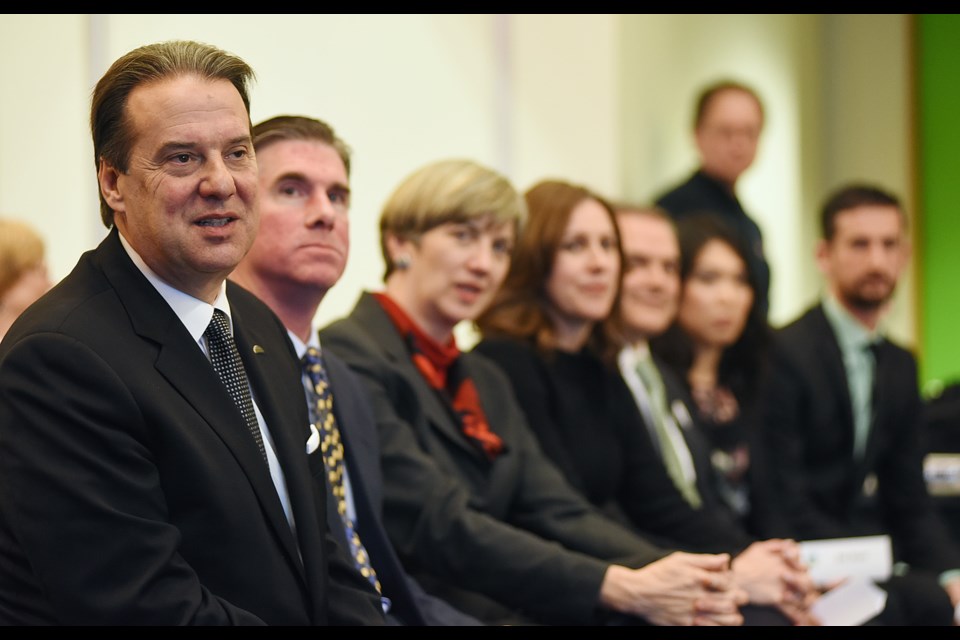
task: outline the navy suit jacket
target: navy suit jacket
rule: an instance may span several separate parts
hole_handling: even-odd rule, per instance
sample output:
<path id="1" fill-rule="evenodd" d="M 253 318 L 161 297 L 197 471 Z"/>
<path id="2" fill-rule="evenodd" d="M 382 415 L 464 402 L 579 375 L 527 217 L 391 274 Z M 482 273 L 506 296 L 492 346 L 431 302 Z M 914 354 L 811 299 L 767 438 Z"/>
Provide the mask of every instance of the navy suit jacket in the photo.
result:
<path id="1" fill-rule="evenodd" d="M 375 420 L 371 411 L 369 397 L 356 376 L 342 360 L 329 351 L 324 351 L 323 356 L 333 398 L 334 413 L 344 446 L 344 454 L 349 476 L 357 522 L 356 528 L 378 577 L 384 595 L 391 599 L 389 617 L 405 625 L 437 625 L 448 626 L 481 625 L 480 621 L 456 609 L 444 601 L 428 594 L 404 569 L 382 525 L 383 479 L 380 463 L 380 449 Z M 325 482 L 327 493 L 327 517 L 337 543 L 348 549 L 344 527 L 338 525 L 340 519 L 329 482 Z"/>
<path id="2" fill-rule="evenodd" d="M 114 229 L 97 249 L 83 254 L 73 272 L 19 318 L 0 345 L 0 622 L 16 624 L 267 624 L 384 623 L 378 597 L 336 546 L 326 525 L 324 496 L 312 478 L 321 454 L 306 455 L 309 425 L 297 360 L 283 325 L 261 301 L 231 282 L 227 286 L 237 345 L 284 474 L 297 533 L 289 526 L 271 477 L 236 405 L 204 354 L 168 304 L 131 261 Z"/>

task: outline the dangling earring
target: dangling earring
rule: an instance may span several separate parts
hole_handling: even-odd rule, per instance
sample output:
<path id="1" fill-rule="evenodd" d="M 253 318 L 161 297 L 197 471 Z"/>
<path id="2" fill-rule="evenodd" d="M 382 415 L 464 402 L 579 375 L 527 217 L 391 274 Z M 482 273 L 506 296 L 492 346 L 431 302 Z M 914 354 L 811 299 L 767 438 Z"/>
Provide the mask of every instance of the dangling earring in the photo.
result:
<path id="1" fill-rule="evenodd" d="M 411 263 L 411 260 L 409 256 L 405 254 L 402 254 L 396 258 L 394 262 L 394 267 L 398 270 L 402 271 L 408 269 Z"/>

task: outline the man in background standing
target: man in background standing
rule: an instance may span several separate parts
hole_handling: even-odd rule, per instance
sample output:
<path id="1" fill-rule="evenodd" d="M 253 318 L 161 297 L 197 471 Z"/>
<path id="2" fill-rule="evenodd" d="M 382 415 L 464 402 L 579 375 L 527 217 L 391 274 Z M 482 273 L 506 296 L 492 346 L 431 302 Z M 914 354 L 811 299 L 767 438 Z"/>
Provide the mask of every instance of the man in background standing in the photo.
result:
<path id="1" fill-rule="evenodd" d="M 694 131 L 700 166 L 688 180 L 656 198 L 656 204 L 667 211 L 677 220 L 687 215 L 707 211 L 716 213 L 732 227 L 749 249 L 750 269 L 755 272 L 758 285 L 759 306 L 765 318 L 769 310 L 770 269 L 764 254 L 762 235 L 759 227 L 743 208 L 736 194 L 736 185 L 741 176 L 753 163 L 764 121 L 763 106 L 757 93 L 745 84 L 727 80 L 707 86 L 701 93 L 696 103 Z"/>

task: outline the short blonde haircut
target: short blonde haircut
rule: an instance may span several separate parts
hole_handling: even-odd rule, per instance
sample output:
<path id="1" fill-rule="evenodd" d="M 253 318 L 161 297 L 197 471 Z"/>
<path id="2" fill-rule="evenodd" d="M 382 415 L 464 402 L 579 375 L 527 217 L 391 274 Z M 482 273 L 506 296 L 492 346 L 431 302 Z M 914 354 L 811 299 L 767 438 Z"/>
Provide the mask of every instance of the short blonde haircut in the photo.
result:
<path id="1" fill-rule="evenodd" d="M 0 297 L 1 299 L 25 272 L 43 263 L 45 250 L 44 243 L 40 235 L 27 223 L 17 220 L 0 218 Z"/>
<path id="2" fill-rule="evenodd" d="M 395 269 L 388 251 L 387 240 L 389 236 L 416 242 L 423 233 L 448 222 L 466 222 L 490 216 L 495 223 L 514 222 L 518 234 L 526 216 L 526 206 L 524 200 L 508 179 L 497 172 L 470 160 L 462 159 L 449 159 L 428 164 L 407 177 L 395 190 L 384 205 L 380 219 L 380 232 L 381 248 L 385 264 L 384 281 Z"/>

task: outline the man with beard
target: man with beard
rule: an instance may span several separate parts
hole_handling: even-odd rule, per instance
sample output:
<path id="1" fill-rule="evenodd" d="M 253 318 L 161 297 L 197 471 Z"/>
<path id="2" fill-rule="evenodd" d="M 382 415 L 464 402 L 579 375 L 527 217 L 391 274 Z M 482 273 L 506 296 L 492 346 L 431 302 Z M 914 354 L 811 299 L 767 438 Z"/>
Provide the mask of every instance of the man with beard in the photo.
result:
<path id="1" fill-rule="evenodd" d="M 777 533 L 803 539 L 889 534 L 893 542 L 895 574 L 884 586 L 891 595 L 883 624 L 950 624 L 960 600 L 960 552 L 950 539 L 927 492 L 922 470 L 921 408 L 914 355 L 883 336 L 881 321 L 910 253 L 906 238 L 906 215 L 897 198 L 876 186 L 856 184 L 842 187 L 828 198 L 821 212 L 821 237 L 815 255 L 827 287 L 820 302 L 776 334 L 768 389 L 763 400 L 762 443 L 769 460 L 771 488 L 791 530 Z"/>

